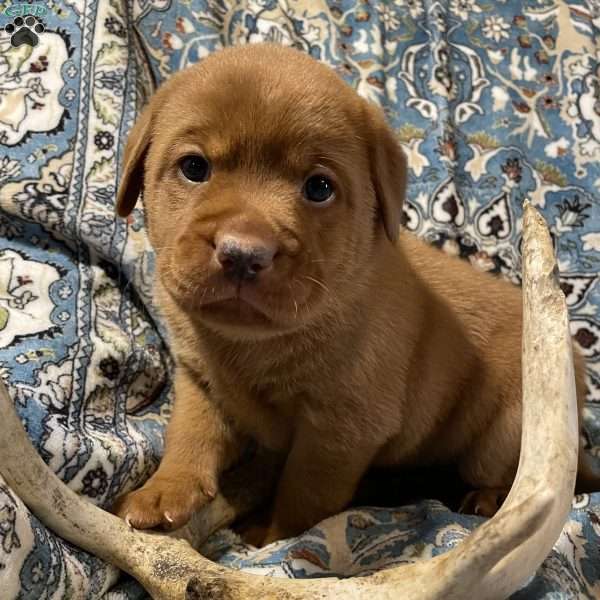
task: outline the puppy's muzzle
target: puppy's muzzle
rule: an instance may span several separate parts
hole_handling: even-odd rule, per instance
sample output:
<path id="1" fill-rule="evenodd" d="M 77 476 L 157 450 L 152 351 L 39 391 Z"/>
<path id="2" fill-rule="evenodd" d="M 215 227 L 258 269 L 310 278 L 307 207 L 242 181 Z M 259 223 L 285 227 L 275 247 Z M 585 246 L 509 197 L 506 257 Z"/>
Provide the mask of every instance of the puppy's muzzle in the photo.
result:
<path id="1" fill-rule="evenodd" d="M 238 283 L 255 280 L 260 273 L 271 268 L 277 251 L 275 246 L 263 241 L 246 238 L 240 238 L 229 235 L 221 238 L 216 244 L 215 253 L 217 260 L 220 265 L 224 275 L 229 279 Z"/>

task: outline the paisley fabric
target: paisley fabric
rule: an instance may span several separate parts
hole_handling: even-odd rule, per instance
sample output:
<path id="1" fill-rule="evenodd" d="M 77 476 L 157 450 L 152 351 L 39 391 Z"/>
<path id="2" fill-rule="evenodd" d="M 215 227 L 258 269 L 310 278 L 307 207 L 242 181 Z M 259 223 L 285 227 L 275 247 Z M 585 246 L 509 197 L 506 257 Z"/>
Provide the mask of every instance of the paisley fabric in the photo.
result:
<path id="1" fill-rule="evenodd" d="M 383 106 L 410 161 L 409 186 L 405 212 L 407 229 L 484 270 L 498 272 L 519 283 L 522 200 L 530 197 L 551 226 L 575 338 L 588 364 L 587 442 L 591 453 L 600 455 L 600 196 L 600 83 L 597 63 L 600 4 L 597 0 L 505 0 L 500 2 L 401 0 L 184 0 L 53 0 L 35 3 L 37 22 L 27 30 L 15 20 L 19 4 L 0 1 L 0 226 L 0 371 L 31 439 L 46 462 L 74 490 L 103 507 L 121 492 L 141 485 L 160 460 L 171 398 L 169 346 L 151 295 L 153 263 L 139 207 L 126 222 L 114 218 L 114 202 L 124 138 L 151 91 L 174 72 L 224 46 L 268 40 L 297 47 L 332 66 L 365 97 Z M 436 500 L 393 509 L 359 508 L 331 518 L 300 537 L 257 550 L 243 546 L 231 532 L 216 533 L 203 550 L 226 565 L 275 576 L 355 575 L 440 554 L 460 542 L 482 519 L 454 514 Z M 108 598 L 122 600 L 146 597 L 139 586 L 99 560 L 72 547 L 45 529 L 0 479 L 0 587 L 2 599 Z M 551 555 L 515 598 L 600 598 L 600 495 L 575 497 L 571 516 Z M 18 43 L 27 37 L 38 44 Z"/>

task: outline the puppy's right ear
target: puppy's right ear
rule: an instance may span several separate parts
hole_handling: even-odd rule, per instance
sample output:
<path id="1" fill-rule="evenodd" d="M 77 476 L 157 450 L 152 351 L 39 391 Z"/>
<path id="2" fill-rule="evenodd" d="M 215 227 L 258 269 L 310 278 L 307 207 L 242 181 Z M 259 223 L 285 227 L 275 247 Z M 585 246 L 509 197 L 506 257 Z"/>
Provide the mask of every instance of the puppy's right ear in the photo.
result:
<path id="1" fill-rule="evenodd" d="M 131 213 L 143 188 L 144 170 L 144 163 L 151 138 L 154 109 L 152 100 L 141 113 L 130 132 L 125 147 L 122 172 L 117 194 L 116 208 L 118 216 L 125 217 Z"/>

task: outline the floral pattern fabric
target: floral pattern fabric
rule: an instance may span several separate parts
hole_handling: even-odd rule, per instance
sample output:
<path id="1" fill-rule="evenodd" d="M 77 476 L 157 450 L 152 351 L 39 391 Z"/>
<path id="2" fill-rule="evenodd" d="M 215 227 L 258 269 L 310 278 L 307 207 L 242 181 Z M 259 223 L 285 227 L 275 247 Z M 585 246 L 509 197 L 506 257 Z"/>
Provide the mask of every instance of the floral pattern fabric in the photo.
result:
<path id="1" fill-rule="evenodd" d="M 0 0 L 0 371 L 31 439 L 46 462 L 74 490 L 104 507 L 118 494 L 139 486 L 159 464 L 171 399 L 169 346 L 151 295 L 153 259 L 139 205 L 126 222 L 114 217 L 115 196 L 125 136 L 153 89 L 172 74 L 222 46 L 268 41 L 295 46 L 328 63 L 364 97 L 382 105 L 410 162 L 405 228 L 484 270 L 501 273 L 519 283 L 522 203 L 528 197 L 541 210 L 550 225 L 571 317 L 572 333 L 588 364 L 587 444 L 592 455 L 600 454 L 600 146 L 600 75 L 597 61 L 600 2 L 541 0 L 482 2 L 471 0 L 182 0 L 49 0 L 28 33 L 5 10 L 10 4 Z M 353 509 L 328 520 L 298 538 L 257 550 L 243 546 L 230 531 L 213 535 L 204 551 L 226 565 L 275 576 L 357 575 L 409 561 L 430 558 L 453 547 L 481 522 L 480 518 L 455 514 L 435 500 L 393 509 Z M 103 598 L 121 600 L 146 597 L 141 587 L 101 561 L 74 548 L 44 528 L 0 478 L 0 587 L 3 599 Z M 551 555 L 515 598 L 600 597 L 600 495 L 575 497 L 571 516 Z M 17 36 L 38 36 L 37 45 L 10 43 Z"/>

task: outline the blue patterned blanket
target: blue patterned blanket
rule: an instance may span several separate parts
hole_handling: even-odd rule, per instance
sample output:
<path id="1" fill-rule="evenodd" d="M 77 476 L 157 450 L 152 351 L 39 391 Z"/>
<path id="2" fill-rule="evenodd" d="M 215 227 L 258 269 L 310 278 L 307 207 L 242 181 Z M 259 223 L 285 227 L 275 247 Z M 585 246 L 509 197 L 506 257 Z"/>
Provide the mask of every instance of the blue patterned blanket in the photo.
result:
<path id="1" fill-rule="evenodd" d="M 140 485 L 156 467 L 162 452 L 164 427 L 169 414 L 171 365 L 167 342 L 151 298 L 152 258 L 139 208 L 126 223 L 114 218 L 114 199 L 124 138 L 151 91 L 172 73 L 223 46 L 267 40 L 294 45 L 330 64 L 364 96 L 383 105 L 410 162 L 406 226 L 414 233 L 472 262 L 473 267 L 502 273 L 519 283 L 522 201 L 527 196 L 542 211 L 551 227 L 576 341 L 588 361 L 587 441 L 591 453 L 600 453 L 600 204 L 600 83 L 597 60 L 600 10 L 599 0 L 557 1 L 395 0 L 183 0 L 49 0 L 23 4 L 0 1 L 0 376 L 6 381 L 29 436 L 47 463 L 69 486 L 95 503 L 106 507 L 117 494 Z M 436 500 L 392 509 L 356 508 L 325 522 L 304 535 L 257 551 L 244 546 L 228 531 L 214 535 L 204 550 L 225 564 L 270 575 L 307 578 L 325 574 L 356 575 L 398 563 L 428 558 L 455 546 L 482 520 L 453 513 Z M 127 600 L 146 597 L 140 587 L 97 559 L 77 550 L 45 529 L 0 478 L 0 597 L 26 600 L 76 598 Z M 571 517 L 555 547 L 534 578 L 514 598 L 600 598 L 600 495 L 575 497 Z"/>

